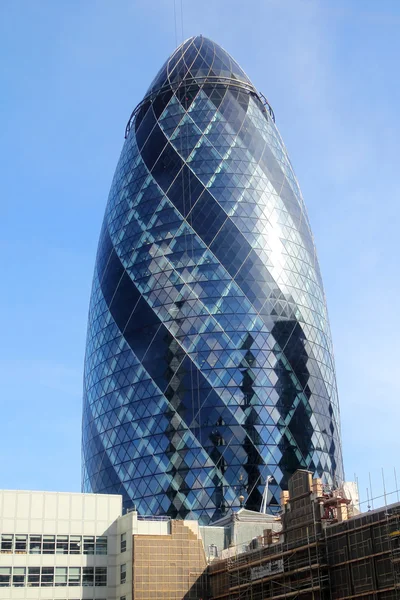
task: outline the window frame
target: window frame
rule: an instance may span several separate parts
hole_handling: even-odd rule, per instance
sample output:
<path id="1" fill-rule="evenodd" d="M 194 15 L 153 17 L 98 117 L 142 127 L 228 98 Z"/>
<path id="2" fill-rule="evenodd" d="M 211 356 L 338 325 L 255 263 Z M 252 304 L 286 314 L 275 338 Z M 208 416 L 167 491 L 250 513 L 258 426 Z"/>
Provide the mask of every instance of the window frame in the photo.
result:
<path id="1" fill-rule="evenodd" d="M 29 546 L 29 538 L 28 534 L 15 534 L 14 545 L 14 553 L 17 554 L 27 554 Z M 17 547 L 18 545 L 22 545 L 21 547 Z"/>
<path id="2" fill-rule="evenodd" d="M 69 536 L 67 535 L 57 535 L 56 538 L 55 554 L 60 555 L 68 555 L 69 553 Z"/>
<path id="3" fill-rule="evenodd" d="M 0 551 L 3 554 L 11 554 L 13 553 L 14 543 L 14 535 L 12 534 L 1 534 Z"/>
<path id="4" fill-rule="evenodd" d="M 29 537 L 29 554 L 42 554 L 42 535 L 36 534 L 30 534 Z"/>
<path id="5" fill-rule="evenodd" d="M 94 587 L 95 585 L 95 568 L 93 567 L 84 566 L 82 569 L 82 587 Z M 88 577 L 89 576 L 88 582 L 89 581 L 91 582 L 89 583 L 86 581 Z"/>
<path id="6" fill-rule="evenodd" d="M 83 554 L 86 555 L 94 555 L 95 553 L 95 536 L 83 536 Z"/>
<path id="7" fill-rule="evenodd" d="M 54 578 L 55 574 L 54 567 L 50 566 L 42 566 L 41 568 L 40 587 L 54 587 Z"/>
<path id="8" fill-rule="evenodd" d="M 105 587 L 107 586 L 108 576 L 107 567 L 96 567 L 95 570 L 95 587 Z"/>
<path id="9" fill-rule="evenodd" d="M 107 536 L 96 536 L 95 545 L 95 554 L 98 555 L 107 555 L 108 551 L 108 540 Z"/>
<path id="10" fill-rule="evenodd" d="M 11 587 L 12 573 L 12 567 L 0 566 L 0 588 L 7 587 Z"/>
<path id="11" fill-rule="evenodd" d="M 79 587 L 81 586 L 82 576 L 82 570 L 80 566 L 76 567 L 72 567 L 68 567 L 68 587 Z"/>
<path id="12" fill-rule="evenodd" d="M 34 567 L 28 566 L 27 581 L 27 587 L 40 587 L 40 581 L 41 571 L 40 567 Z"/>
<path id="13" fill-rule="evenodd" d="M 125 583 L 126 583 L 127 577 L 127 565 L 128 564 L 124 563 L 120 565 L 120 583 L 121 585 Z"/>
<path id="14" fill-rule="evenodd" d="M 56 566 L 55 569 L 55 578 L 54 583 L 55 587 L 66 587 L 68 584 L 68 567 L 60 567 Z M 62 580 L 58 579 L 62 576 Z M 59 572 L 62 571 L 61 573 Z"/>
<path id="15" fill-rule="evenodd" d="M 54 535 L 43 535 L 42 538 L 42 554 L 44 555 L 55 554 L 56 542 L 56 536 Z"/>
<path id="16" fill-rule="evenodd" d="M 82 536 L 73 535 L 69 535 L 69 554 L 72 555 L 77 555 L 82 554 Z"/>

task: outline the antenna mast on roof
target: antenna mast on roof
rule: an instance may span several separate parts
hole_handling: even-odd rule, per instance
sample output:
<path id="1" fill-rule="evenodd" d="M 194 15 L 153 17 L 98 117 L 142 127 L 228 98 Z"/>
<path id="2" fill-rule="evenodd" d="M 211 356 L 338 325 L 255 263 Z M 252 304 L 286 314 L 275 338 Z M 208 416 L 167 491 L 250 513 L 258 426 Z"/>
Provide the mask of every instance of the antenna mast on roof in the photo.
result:
<path id="1" fill-rule="evenodd" d="M 266 514 L 267 502 L 268 494 L 269 484 L 274 478 L 271 476 L 267 476 L 261 504 L 260 513 L 265 514 Z"/>

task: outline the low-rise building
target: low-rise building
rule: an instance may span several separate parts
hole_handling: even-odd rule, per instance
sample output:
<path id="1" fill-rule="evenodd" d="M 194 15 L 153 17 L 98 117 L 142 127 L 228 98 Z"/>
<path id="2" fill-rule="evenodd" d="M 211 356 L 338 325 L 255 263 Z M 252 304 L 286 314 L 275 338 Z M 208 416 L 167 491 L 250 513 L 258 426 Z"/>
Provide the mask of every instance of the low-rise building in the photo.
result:
<path id="1" fill-rule="evenodd" d="M 114 495 L 15 491 L 0 491 L 0 600 L 154 600 L 279 600 L 299 597 L 303 600 L 397 600 L 400 590 L 400 503 L 360 514 L 343 488 L 329 491 L 307 471 L 297 471 L 289 481 L 289 490 L 281 495 L 281 517 L 254 512 L 243 508 L 208 526 L 201 526 L 197 521 L 173 520 L 168 517 L 139 515 L 135 510 L 123 514 L 121 496 Z"/>
<path id="2" fill-rule="evenodd" d="M 172 520 L 168 517 L 139 515 L 135 510 L 122 514 L 122 496 L 114 495 L 0 490 L 0 599 L 15 600 L 29 599 L 74 600 L 88 599 L 99 600 L 166 600 L 206 598 L 206 568 L 208 562 L 223 555 L 224 551 L 239 543 L 244 547 L 255 536 L 262 534 L 266 527 L 281 527 L 275 516 L 264 515 L 243 509 L 226 517 L 212 526 L 201 527 L 197 521 Z"/>

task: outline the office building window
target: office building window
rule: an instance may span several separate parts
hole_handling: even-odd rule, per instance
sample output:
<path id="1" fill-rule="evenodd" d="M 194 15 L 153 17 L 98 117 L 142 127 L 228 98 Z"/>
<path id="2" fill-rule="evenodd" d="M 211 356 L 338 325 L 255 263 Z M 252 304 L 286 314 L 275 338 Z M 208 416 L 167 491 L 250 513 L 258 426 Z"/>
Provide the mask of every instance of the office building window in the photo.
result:
<path id="1" fill-rule="evenodd" d="M 94 568 L 92 567 L 83 567 L 83 571 L 82 584 L 84 587 L 89 586 L 94 586 Z"/>
<path id="2" fill-rule="evenodd" d="M 41 572 L 41 586 L 44 587 L 53 587 L 54 583 L 54 567 L 42 567 Z"/>
<path id="3" fill-rule="evenodd" d="M 13 570 L 13 576 L 12 581 L 13 587 L 24 587 L 25 585 L 25 581 L 26 571 L 25 567 L 14 567 Z"/>
<path id="4" fill-rule="evenodd" d="M 0 567 L 0 587 L 8 587 L 10 586 L 11 576 L 11 568 L 9 567 Z"/>
<path id="5" fill-rule="evenodd" d="M 0 587 L 23 587 L 26 585 L 29 587 L 41 587 L 80 586 L 81 584 L 86 587 L 93 586 L 107 586 L 107 567 L 83 567 L 83 570 L 79 567 L 42 567 L 4 567 L 0 567 Z"/>
<path id="6" fill-rule="evenodd" d="M 67 584 L 67 568 L 65 567 L 56 567 L 55 578 L 55 585 L 58 586 L 66 586 Z"/>
<path id="7" fill-rule="evenodd" d="M 93 555 L 94 553 L 95 544 L 95 540 L 94 536 L 84 536 L 83 541 L 83 552 L 84 554 Z"/>
<path id="8" fill-rule="evenodd" d="M 48 535 L 44 535 L 43 538 L 43 554 L 54 554 L 55 552 L 55 536 Z"/>
<path id="9" fill-rule="evenodd" d="M 30 554 L 41 554 L 42 550 L 42 536 L 40 535 L 30 535 L 29 538 L 29 550 Z"/>
<path id="10" fill-rule="evenodd" d="M 105 567 L 97 567 L 95 570 L 95 586 L 106 586 L 107 584 L 107 568 Z"/>
<path id="11" fill-rule="evenodd" d="M 97 537 L 96 540 L 96 554 L 99 555 L 106 555 L 107 553 L 107 537 Z"/>
<path id="12" fill-rule="evenodd" d="M 56 549 L 56 553 L 59 554 L 68 554 L 69 546 L 69 540 L 68 536 L 57 536 Z"/>
<path id="13" fill-rule="evenodd" d="M 122 584 L 126 582 L 126 564 L 122 564 L 120 567 L 120 583 Z"/>
<path id="14" fill-rule="evenodd" d="M 107 536 L 84 536 L 83 541 L 82 536 L 70 535 L 46 535 L 30 534 L 28 542 L 28 534 L 19 534 L 14 536 L 13 534 L 1 534 L 0 541 L 0 552 L 20 554 L 29 552 L 31 554 L 88 554 L 107 555 Z"/>
<path id="15" fill-rule="evenodd" d="M 126 538 L 126 533 L 122 533 L 124 534 L 121 534 L 121 553 L 125 552 L 126 550 L 126 543 L 127 545 Z"/>
<path id="16" fill-rule="evenodd" d="M 28 536 L 26 535 L 16 535 L 15 538 L 15 553 L 26 553 L 27 551 L 27 542 Z"/>
<path id="17" fill-rule="evenodd" d="M 68 585 L 71 586 L 79 586 L 81 582 L 81 568 L 79 567 L 70 567 L 69 570 Z"/>
<path id="18" fill-rule="evenodd" d="M 4 553 L 11 553 L 13 550 L 13 535 L 9 535 L 3 534 L 1 537 L 1 552 Z"/>
<path id="19" fill-rule="evenodd" d="M 38 567 L 28 567 L 28 587 L 39 587 L 40 583 L 40 568 Z"/>
<path id="20" fill-rule="evenodd" d="M 81 554 L 81 536 L 70 536 L 70 540 L 69 549 L 70 554 Z"/>

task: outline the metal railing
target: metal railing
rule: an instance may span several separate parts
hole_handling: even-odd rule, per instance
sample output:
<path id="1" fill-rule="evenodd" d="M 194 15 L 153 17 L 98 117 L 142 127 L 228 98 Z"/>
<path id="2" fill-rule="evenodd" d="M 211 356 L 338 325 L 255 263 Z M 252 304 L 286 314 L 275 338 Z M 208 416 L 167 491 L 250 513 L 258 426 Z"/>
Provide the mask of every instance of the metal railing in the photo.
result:
<path id="1" fill-rule="evenodd" d="M 139 515 L 138 514 L 137 519 L 141 521 L 150 521 L 167 522 L 171 521 L 171 517 L 162 515 Z"/>
<path id="2" fill-rule="evenodd" d="M 260 101 L 266 111 L 275 123 L 275 117 L 274 112 L 266 97 L 261 93 L 257 92 L 255 87 L 239 80 L 235 80 L 229 77 L 211 76 L 205 76 L 203 77 L 188 78 L 177 82 L 169 83 L 146 95 L 140 103 L 135 107 L 130 116 L 125 131 L 125 139 L 128 137 L 136 116 L 141 107 L 147 102 L 151 102 L 159 95 L 168 91 L 176 91 L 183 86 L 189 91 L 191 87 L 200 87 L 206 84 L 211 84 L 216 86 L 225 87 L 236 89 L 241 89 L 254 96 Z"/>

